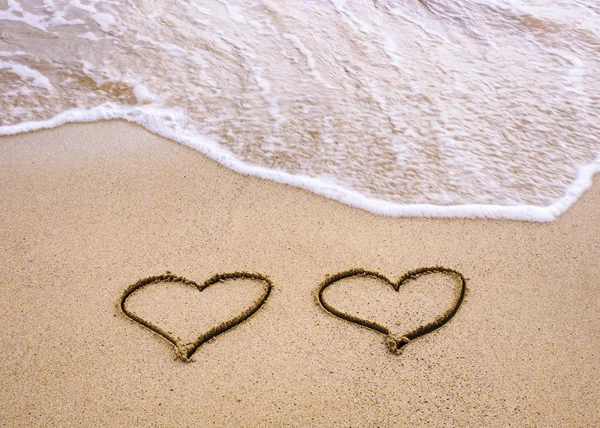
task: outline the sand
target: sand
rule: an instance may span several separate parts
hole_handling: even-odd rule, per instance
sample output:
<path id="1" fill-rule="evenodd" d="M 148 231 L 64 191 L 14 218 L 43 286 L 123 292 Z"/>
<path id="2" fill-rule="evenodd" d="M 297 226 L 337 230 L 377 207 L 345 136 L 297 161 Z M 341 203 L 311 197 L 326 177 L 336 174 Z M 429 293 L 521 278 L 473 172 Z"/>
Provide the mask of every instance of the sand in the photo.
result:
<path id="1" fill-rule="evenodd" d="M 555 222 L 545 224 L 504 221 L 380 217 L 289 186 L 236 174 L 192 150 L 120 121 L 69 126 L 0 139 L 0 267 L 3 279 L 0 296 L 0 422 L 6 426 L 499 426 L 600 427 L 600 181 Z M 410 269 L 436 265 L 456 269 L 468 278 L 466 296 L 456 315 L 443 327 L 406 345 L 398 356 L 387 351 L 383 335 L 331 316 L 316 304 L 315 290 L 327 275 L 354 268 L 374 269 L 394 280 Z M 252 318 L 199 347 L 191 364 L 174 359 L 173 345 L 125 317 L 117 307 L 123 290 L 139 279 L 169 270 L 199 283 L 216 273 L 247 271 L 268 275 L 275 285 L 269 299 Z M 446 278 L 415 281 L 402 295 L 364 278 L 365 285 L 349 284 L 330 299 L 347 310 L 393 324 L 398 334 L 444 309 L 452 299 L 454 283 Z M 257 288 L 221 282 L 213 297 L 184 289 L 182 294 L 164 284 L 139 295 L 135 310 L 191 339 L 207 320 L 243 309 Z"/>

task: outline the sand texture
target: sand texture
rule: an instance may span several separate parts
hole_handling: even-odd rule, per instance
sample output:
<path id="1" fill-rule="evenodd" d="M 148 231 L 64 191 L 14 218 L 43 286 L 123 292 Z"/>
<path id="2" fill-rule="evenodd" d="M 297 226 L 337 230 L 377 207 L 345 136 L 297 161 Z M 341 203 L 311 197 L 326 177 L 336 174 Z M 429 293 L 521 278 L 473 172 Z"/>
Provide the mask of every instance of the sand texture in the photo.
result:
<path id="1" fill-rule="evenodd" d="M 0 295 L 0 426 L 311 426 L 493 426 L 600 427 L 600 185 L 598 176 L 592 189 L 555 222 L 544 224 L 506 221 L 389 218 L 377 216 L 292 187 L 236 174 L 190 149 L 121 121 L 77 125 L 0 139 L 0 267 L 3 279 Z M 384 334 L 338 319 L 319 306 L 315 291 L 326 276 L 357 267 L 379 272 L 393 282 L 410 269 L 437 265 L 455 269 L 468 278 L 465 298 L 454 317 L 446 325 L 405 345 L 399 355 L 387 351 Z M 139 279 L 168 272 L 202 283 L 214 274 L 243 271 L 266 274 L 274 284 L 267 301 L 249 319 L 200 346 L 189 363 L 175 358 L 174 345 L 128 318 L 119 309 L 122 293 Z M 422 276 L 401 286 L 398 292 L 377 279 L 362 277 L 337 282 L 325 291 L 327 300 L 341 310 L 386 326 L 396 338 L 443 313 L 455 299 L 457 286 L 452 277 L 437 274 Z M 229 280 L 200 292 L 184 283 L 158 283 L 136 291 L 127 302 L 136 313 L 187 342 L 245 310 L 261 293 L 261 285 L 251 280 Z"/>

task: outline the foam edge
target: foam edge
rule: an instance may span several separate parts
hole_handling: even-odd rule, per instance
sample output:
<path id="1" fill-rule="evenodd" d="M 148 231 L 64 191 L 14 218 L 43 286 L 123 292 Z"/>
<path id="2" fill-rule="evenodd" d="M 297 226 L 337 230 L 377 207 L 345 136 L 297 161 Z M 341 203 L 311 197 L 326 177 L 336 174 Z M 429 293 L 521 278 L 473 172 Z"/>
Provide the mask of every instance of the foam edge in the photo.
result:
<path id="1" fill-rule="evenodd" d="M 137 124 L 151 132 L 194 149 L 236 172 L 298 187 L 354 207 L 379 215 L 398 217 L 457 218 L 474 218 L 513 220 L 536 222 L 549 222 L 556 219 L 576 202 L 582 194 L 592 186 L 593 176 L 600 171 L 600 154 L 589 164 L 578 167 L 575 180 L 566 187 L 564 195 L 549 206 L 521 205 L 509 206 L 486 204 L 454 205 L 415 204 L 400 204 L 366 196 L 354 190 L 316 178 L 300 175 L 294 175 L 284 171 L 248 164 L 235 158 L 233 154 L 222 147 L 213 139 L 182 128 L 175 119 L 183 117 L 183 113 L 175 109 L 156 108 L 150 105 L 129 107 L 119 106 L 113 103 L 105 103 L 88 110 L 67 110 L 48 120 L 24 122 L 16 125 L 0 126 L 0 136 L 6 136 L 56 127 L 69 123 L 81 123 L 120 119 Z"/>

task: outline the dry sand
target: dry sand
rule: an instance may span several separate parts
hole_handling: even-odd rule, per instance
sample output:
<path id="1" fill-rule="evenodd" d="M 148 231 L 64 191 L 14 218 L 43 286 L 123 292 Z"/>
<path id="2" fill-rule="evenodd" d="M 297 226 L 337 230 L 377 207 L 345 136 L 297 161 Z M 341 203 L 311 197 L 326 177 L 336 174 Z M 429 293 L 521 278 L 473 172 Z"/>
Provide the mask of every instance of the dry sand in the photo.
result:
<path id="1" fill-rule="evenodd" d="M 9 426 L 406 426 L 600 426 L 600 180 L 568 212 L 551 224 L 500 221 L 382 218 L 295 188 L 235 174 L 194 151 L 122 122 L 77 125 L 0 139 L 0 264 L 3 280 L 0 297 L 0 423 Z M 315 302 L 314 291 L 327 274 L 358 267 L 377 271 L 395 279 L 411 268 L 440 265 L 461 271 L 469 279 L 466 298 L 455 317 L 440 329 L 408 344 L 400 356 L 387 352 L 382 335 L 327 315 Z M 168 270 L 200 282 L 214 274 L 244 270 L 269 275 L 275 287 L 266 304 L 249 320 L 200 347 L 192 364 L 176 360 L 171 344 L 126 318 L 117 307 L 121 293 L 136 280 Z M 439 294 L 431 283 L 397 294 L 374 282 L 330 297 L 341 306 L 393 323 L 398 312 L 397 331 L 449 302 L 448 280 L 440 279 Z M 139 312 L 193 337 L 194 318 L 202 319 L 202 311 L 217 310 L 238 290 L 229 309 L 243 306 L 244 286 L 224 283 L 214 299 L 198 294 L 198 305 L 185 303 L 195 297 L 159 288 L 138 297 Z"/>

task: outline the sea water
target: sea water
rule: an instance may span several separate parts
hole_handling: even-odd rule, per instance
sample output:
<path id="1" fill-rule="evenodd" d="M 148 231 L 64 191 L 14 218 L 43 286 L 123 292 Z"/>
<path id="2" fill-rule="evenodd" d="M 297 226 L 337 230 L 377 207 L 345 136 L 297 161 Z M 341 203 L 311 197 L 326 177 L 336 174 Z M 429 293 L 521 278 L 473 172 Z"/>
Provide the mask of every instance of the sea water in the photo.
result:
<path id="1" fill-rule="evenodd" d="M 0 0 L 0 136 L 75 122 L 119 118 L 138 123 L 149 130 L 192 147 L 236 171 L 294 185 L 376 213 L 401 216 L 480 217 L 550 221 L 566 210 L 590 185 L 593 174 L 600 169 L 600 0 L 133 0 Z"/>

